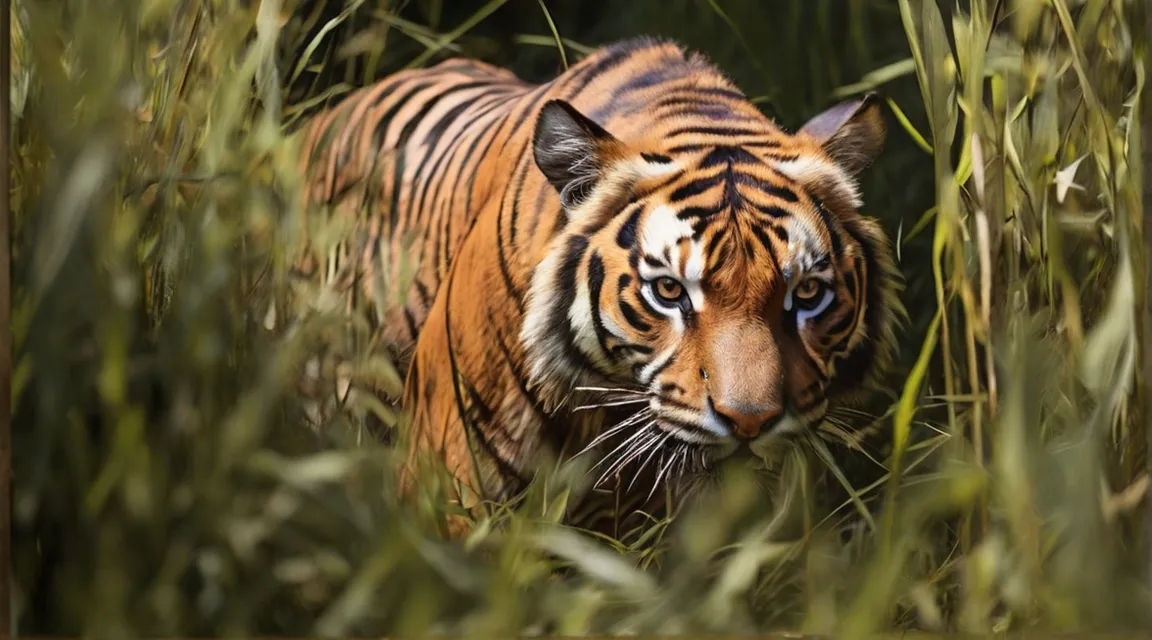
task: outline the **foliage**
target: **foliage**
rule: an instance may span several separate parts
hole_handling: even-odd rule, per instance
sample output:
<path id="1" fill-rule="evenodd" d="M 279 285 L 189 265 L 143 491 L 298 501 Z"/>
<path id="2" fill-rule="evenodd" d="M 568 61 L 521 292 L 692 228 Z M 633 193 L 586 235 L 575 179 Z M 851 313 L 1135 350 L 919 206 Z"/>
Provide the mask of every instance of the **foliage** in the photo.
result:
<path id="1" fill-rule="evenodd" d="M 551 634 L 800 631 L 851 635 L 880 630 L 1125 629 L 1148 624 L 1148 555 L 1138 508 L 1147 493 L 1146 291 L 1140 112 L 1148 51 L 1146 19 L 1135 0 L 974 0 L 963 9 L 925 0 L 645 0 L 626 3 L 490 0 L 484 3 L 240 0 L 48 0 L 18 3 L 13 175 L 14 246 L 16 608 L 20 633 L 111 635 L 530 633 Z M 707 53 L 788 128 L 835 98 L 877 87 L 889 100 L 893 125 L 889 149 L 866 182 L 867 213 L 881 218 L 897 243 L 911 313 L 900 388 L 860 438 L 812 438 L 781 456 L 770 501 L 744 469 L 731 469 L 707 505 L 622 540 L 605 540 L 555 525 L 556 515 L 582 477 L 578 468 L 559 468 L 460 545 L 435 535 L 447 482 L 433 469 L 420 477 L 428 495 L 413 505 L 395 500 L 396 453 L 385 434 L 402 429 L 402 415 L 366 388 L 397 391 L 401 377 L 367 333 L 360 309 L 347 314 L 333 293 L 289 277 L 298 251 L 326 252 L 341 230 L 298 203 L 293 126 L 333 96 L 393 70 L 471 54 L 543 80 L 603 41 L 642 32 L 673 36 Z M 299 394 L 300 372 L 314 369 L 316 386 L 337 410 L 316 426 Z"/>

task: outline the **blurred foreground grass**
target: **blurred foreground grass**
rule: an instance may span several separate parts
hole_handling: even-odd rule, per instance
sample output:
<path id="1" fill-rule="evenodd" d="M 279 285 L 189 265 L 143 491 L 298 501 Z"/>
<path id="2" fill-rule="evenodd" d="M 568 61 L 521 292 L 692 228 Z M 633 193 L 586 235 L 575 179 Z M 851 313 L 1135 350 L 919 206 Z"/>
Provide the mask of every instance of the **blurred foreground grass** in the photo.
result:
<path id="1" fill-rule="evenodd" d="M 903 628 L 948 631 L 1132 629 L 1149 625 L 1149 557 L 1139 507 L 1146 506 L 1148 394 L 1139 356 L 1147 339 L 1139 115 L 1148 54 L 1146 20 L 1135 0 L 973 0 L 964 13 L 926 0 L 846 0 L 607 2 L 368 3 L 213 0 L 44 0 L 17 4 L 13 140 L 16 530 L 16 608 L 20 633 L 101 635 L 477 633 L 530 634 L 745 632 L 785 629 L 844 635 Z M 747 476 L 727 476 L 711 506 L 622 541 L 594 539 L 553 525 L 573 475 L 542 478 L 529 497 L 459 546 L 436 538 L 437 504 L 397 505 L 390 475 L 397 458 L 378 436 L 400 422 L 386 403 L 356 390 L 370 384 L 395 389 L 401 378 L 339 299 L 286 276 L 297 250 L 325 253 L 337 232 L 297 204 L 293 140 L 284 127 L 332 96 L 390 70 L 451 55 L 479 55 L 539 79 L 559 71 L 558 35 L 569 61 L 608 38 L 644 32 L 676 36 L 707 52 L 788 127 L 834 98 L 877 87 L 892 100 L 892 149 L 867 180 L 868 213 L 883 218 L 900 250 L 912 314 L 904 383 L 856 452 L 840 440 L 813 438 L 784 461 L 774 502 Z M 315 355 L 324 396 L 341 409 L 322 425 L 307 426 L 296 378 Z M 352 389 L 337 384 L 334 354 L 349 358 Z M 287 331 L 265 331 L 270 308 Z M 305 224 L 314 245 L 299 246 Z"/>

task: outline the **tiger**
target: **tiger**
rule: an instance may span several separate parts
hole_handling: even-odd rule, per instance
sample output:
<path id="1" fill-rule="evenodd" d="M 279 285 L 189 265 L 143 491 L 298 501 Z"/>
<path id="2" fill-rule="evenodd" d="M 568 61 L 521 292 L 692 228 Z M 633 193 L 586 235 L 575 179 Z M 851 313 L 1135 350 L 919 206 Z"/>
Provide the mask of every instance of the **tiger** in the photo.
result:
<path id="1" fill-rule="evenodd" d="M 343 271 L 306 257 L 301 272 L 340 271 L 349 294 L 366 301 L 389 295 L 399 302 L 376 313 L 374 322 L 406 369 L 400 404 L 408 418 L 408 459 L 430 454 L 462 488 L 460 505 L 471 511 L 518 496 L 528 485 L 540 459 L 570 459 L 592 447 L 617 485 L 616 501 L 636 512 L 664 494 L 630 482 L 641 475 L 653 486 L 670 486 L 722 459 L 816 428 L 832 407 L 854 405 L 879 388 L 894 359 L 897 331 L 906 316 L 900 297 L 902 280 L 880 222 L 861 214 L 860 173 L 875 161 L 885 145 L 886 128 L 878 97 L 871 93 L 837 103 L 789 134 L 765 114 L 705 56 L 669 39 L 643 35 L 601 46 L 546 83 L 530 84 L 506 69 L 476 59 L 452 58 L 423 69 L 402 70 L 351 93 L 313 117 L 303 130 L 303 168 L 308 202 L 344 208 L 358 230 L 337 256 Z M 409 472 L 403 485 L 411 491 L 417 477 Z"/>

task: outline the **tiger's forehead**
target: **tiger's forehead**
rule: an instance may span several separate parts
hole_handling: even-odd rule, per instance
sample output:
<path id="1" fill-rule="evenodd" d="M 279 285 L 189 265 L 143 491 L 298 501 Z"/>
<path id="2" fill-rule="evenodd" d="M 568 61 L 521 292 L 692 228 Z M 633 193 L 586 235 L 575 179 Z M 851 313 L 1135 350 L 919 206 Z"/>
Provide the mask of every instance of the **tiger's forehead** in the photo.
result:
<path id="1" fill-rule="evenodd" d="M 730 164 L 717 172 L 691 171 L 644 199 L 636 224 L 636 247 L 640 276 L 669 275 L 688 281 L 702 281 L 710 277 L 726 280 L 736 277 L 754 277 L 758 274 L 790 280 L 830 256 L 834 250 L 829 218 L 819 202 L 805 191 L 804 187 L 783 173 L 764 171 L 764 166 L 734 167 Z"/>

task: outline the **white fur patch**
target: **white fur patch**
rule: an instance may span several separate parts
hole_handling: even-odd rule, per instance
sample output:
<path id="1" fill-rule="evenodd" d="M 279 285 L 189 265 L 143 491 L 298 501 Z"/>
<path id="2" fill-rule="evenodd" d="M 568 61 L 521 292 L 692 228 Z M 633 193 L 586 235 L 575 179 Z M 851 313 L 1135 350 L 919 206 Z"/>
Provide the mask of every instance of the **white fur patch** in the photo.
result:
<path id="1" fill-rule="evenodd" d="M 593 320 L 593 311 L 592 306 L 599 303 L 591 299 L 591 294 L 587 281 L 579 278 L 576 283 L 577 291 L 572 305 L 569 309 L 567 316 L 574 335 L 577 348 L 592 360 L 599 366 L 606 367 L 608 363 L 605 356 L 600 347 Z"/>
<path id="2" fill-rule="evenodd" d="M 556 299 L 557 272 L 566 244 L 566 237 L 560 236 L 553 243 L 548 254 L 535 270 L 526 300 L 526 313 L 519 337 L 526 351 L 528 385 L 533 388 L 541 388 L 546 412 L 554 409 L 560 402 L 559 394 L 568 390 L 561 388 L 579 373 L 572 370 L 564 351 L 564 338 L 555 334 L 550 327 L 551 306 Z"/>
<path id="3" fill-rule="evenodd" d="M 660 354 L 641 369 L 637 377 L 640 384 L 647 385 L 654 383 L 653 379 L 659 369 L 660 369 L 673 357 L 678 350 L 679 346 L 677 345 Z"/>
<path id="4" fill-rule="evenodd" d="M 701 284 L 705 261 L 704 248 L 701 242 L 690 240 L 689 256 L 684 265 L 680 263 L 681 255 L 677 246 L 680 240 L 693 237 L 692 222 L 678 219 L 676 210 L 667 206 L 661 206 L 654 209 L 645 219 L 639 235 L 641 250 L 646 254 L 663 260 L 665 250 L 670 249 L 672 262 L 667 269 L 658 268 L 641 261 L 638 267 L 640 277 L 648 282 L 660 277 L 673 277 L 683 285 L 696 311 L 704 309 L 705 301 Z M 664 308 L 657 304 L 657 308 Z"/>
<path id="5" fill-rule="evenodd" d="M 588 220 L 597 220 L 601 218 L 606 207 L 621 197 L 623 193 L 638 181 L 668 175 L 680 169 L 678 163 L 651 163 L 638 156 L 611 165 L 600 171 L 589 175 L 596 180 L 591 194 L 578 206 L 568 211 L 568 218 L 577 223 Z"/>
<path id="6" fill-rule="evenodd" d="M 863 203 L 856 182 L 842 169 L 838 166 L 821 158 L 812 156 L 806 156 L 793 160 L 774 162 L 775 169 L 793 180 L 802 184 L 809 184 L 817 182 L 824 182 L 831 188 L 840 192 L 854 207 L 859 208 Z"/>
<path id="7" fill-rule="evenodd" d="M 602 217 L 606 206 L 619 198 L 622 193 L 638 180 L 668 175 L 680 168 L 676 163 L 651 163 L 638 156 L 611 166 L 600 176 L 588 198 L 578 207 L 567 212 L 572 227 L 556 237 L 550 245 L 546 256 L 535 269 L 526 299 L 526 312 L 519 336 L 526 353 L 529 386 L 539 390 L 547 412 L 556 409 L 575 380 L 596 376 L 596 372 L 577 370 L 566 354 L 566 336 L 557 332 L 550 322 L 554 306 L 559 299 L 557 273 L 572 234 L 588 233 L 580 224 Z M 564 313 L 576 337 L 576 346 L 602 368 L 608 365 L 605 355 L 601 352 L 592 320 L 592 306 L 586 280 L 577 280 L 577 289 L 573 306 Z M 602 313 L 606 329 L 619 337 L 623 332 Z"/>
<path id="8" fill-rule="evenodd" d="M 797 311 L 797 326 L 802 329 L 806 326 L 809 320 L 818 316 L 826 310 L 833 300 L 834 296 L 834 292 L 830 289 L 825 291 L 823 297 L 816 307 L 810 310 L 801 309 Z M 790 308 L 792 304 L 791 298 L 792 294 L 790 290 L 786 304 L 786 308 Z"/>

